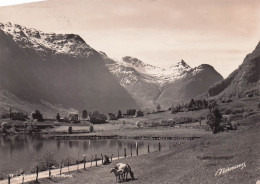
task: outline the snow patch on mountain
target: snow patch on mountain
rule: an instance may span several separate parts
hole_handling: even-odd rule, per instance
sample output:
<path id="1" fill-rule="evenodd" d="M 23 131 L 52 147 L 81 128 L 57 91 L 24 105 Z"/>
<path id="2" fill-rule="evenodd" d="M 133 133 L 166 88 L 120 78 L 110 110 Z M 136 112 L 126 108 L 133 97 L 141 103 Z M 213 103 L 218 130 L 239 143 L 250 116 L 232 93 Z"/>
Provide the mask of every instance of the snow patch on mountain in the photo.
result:
<path id="1" fill-rule="evenodd" d="M 115 59 L 111 62 L 112 61 L 106 63 L 107 67 L 109 68 L 110 72 L 117 76 L 117 78 L 120 78 L 120 82 L 122 86 L 128 85 L 132 82 L 136 82 L 140 80 L 150 83 L 156 84 L 161 87 L 166 83 L 169 83 L 181 78 L 184 77 L 187 72 L 191 70 L 191 67 L 186 63 L 183 60 L 174 65 L 167 69 L 162 68 L 148 64 L 147 64 L 136 58 L 128 56 L 124 57 L 120 60 Z"/>

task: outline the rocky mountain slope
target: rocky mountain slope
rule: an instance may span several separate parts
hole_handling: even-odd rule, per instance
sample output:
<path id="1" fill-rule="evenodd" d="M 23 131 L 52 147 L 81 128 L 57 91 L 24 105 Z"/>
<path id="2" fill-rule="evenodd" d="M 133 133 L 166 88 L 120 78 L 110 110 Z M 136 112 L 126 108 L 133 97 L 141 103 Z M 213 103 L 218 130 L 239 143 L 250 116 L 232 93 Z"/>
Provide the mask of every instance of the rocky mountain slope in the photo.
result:
<path id="1" fill-rule="evenodd" d="M 208 87 L 217 82 L 223 79 L 221 75 L 212 67 L 208 65 L 201 65 L 192 69 L 187 63 L 186 64 L 183 60 L 167 69 L 165 69 L 147 64 L 139 60 L 139 59 L 127 56 L 118 61 L 106 59 L 106 65 L 110 71 L 120 83 L 128 92 L 133 97 L 140 107 L 145 107 L 154 108 L 158 103 L 165 107 L 169 107 L 173 104 L 171 103 L 189 100 L 207 91 Z M 104 54 L 104 58 L 108 57 Z"/>
<path id="2" fill-rule="evenodd" d="M 87 109 L 98 109 L 104 112 L 111 112 L 128 108 L 134 108 L 138 106 L 126 91 L 114 78 L 108 70 L 103 59 L 103 55 L 96 51 L 88 45 L 85 42 L 80 36 L 72 34 L 63 34 L 46 33 L 33 29 L 29 29 L 24 26 L 8 24 L 0 24 L 0 91 L 1 111 L 7 110 L 11 104 L 12 108 L 22 110 L 27 109 L 32 110 L 27 106 L 36 107 L 45 112 L 55 114 L 59 110 L 70 111 L 71 108 L 78 110 Z"/>
<path id="3" fill-rule="evenodd" d="M 241 97 L 242 97 L 249 94 L 253 95 L 255 94 L 259 95 L 260 93 L 260 41 L 254 51 L 250 54 L 247 55 L 243 62 L 239 67 L 239 68 L 230 74 L 226 79 L 219 82 L 209 88 L 208 93 L 209 96 L 218 96 L 226 98 Z"/>

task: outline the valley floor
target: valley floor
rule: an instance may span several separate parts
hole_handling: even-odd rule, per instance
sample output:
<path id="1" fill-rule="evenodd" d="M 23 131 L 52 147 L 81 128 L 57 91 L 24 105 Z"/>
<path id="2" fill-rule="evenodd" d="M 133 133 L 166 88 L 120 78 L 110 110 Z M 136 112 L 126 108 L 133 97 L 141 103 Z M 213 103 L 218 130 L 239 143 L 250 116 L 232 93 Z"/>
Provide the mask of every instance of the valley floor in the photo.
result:
<path id="1" fill-rule="evenodd" d="M 259 167 L 260 169 L 260 158 L 259 154 L 260 150 L 260 141 L 259 137 L 260 127 L 260 117 L 250 118 L 250 119 L 246 126 L 240 126 L 238 130 L 234 131 L 224 132 L 215 135 L 211 134 L 204 135 L 201 139 L 195 140 L 179 146 L 167 151 L 157 152 L 152 153 L 135 157 L 130 157 L 117 161 L 113 161 L 111 165 L 87 168 L 87 171 L 82 170 L 72 173 L 73 178 L 57 178 L 40 180 L 40 182 L 45 184 L 60 183 L 66 184 L 75 183 L 79 184 L 94 183 L 102 184 L 109 183 L 115 183 L 115 178 L 113 174 L 109 173 L 110 169 L 118 162 L 124 162 L 130 165 L 135 174 L 136 180 L 126 182 L 139 184 L 150 183 L 156 184 L 161 183 L 182 184 L 186 183 L 193 184 L 207 184 L 212 183 L 216 184 L 220 183 L 225 184 L 255 184 L 260 178 Z M 215 175 L 219 169 L 226 169 L 233 167 L 233 169 L 228 172 L 219 175 Z M 239 166 L 236 168 L 233 166 Z"/>

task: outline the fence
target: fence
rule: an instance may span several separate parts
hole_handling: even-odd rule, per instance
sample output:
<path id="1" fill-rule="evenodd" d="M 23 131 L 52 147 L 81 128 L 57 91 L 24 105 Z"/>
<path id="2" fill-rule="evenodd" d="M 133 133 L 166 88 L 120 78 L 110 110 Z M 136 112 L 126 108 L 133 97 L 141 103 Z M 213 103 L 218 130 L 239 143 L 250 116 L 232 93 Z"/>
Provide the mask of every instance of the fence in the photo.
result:
<path id="1" fill-rule="evenodd" d="M 83 155 L 83 163 L 79 163 L 75 165 L 70 165 L 66 166 L 66 167 L 61 164 L 59 168 L 55 168 L 51 167 L 46 171 L 39 172 L 39 168 L 40 167 L 36 166 L 36 172 L 33 174 L 28 175 L 12 176 L 10 173 L 9 175 L 2 173 L 3 175 L 7 176 L 7 180 L 0 180 L 0 184 L 17 184 L 29 182 L 34 181 L 38 182 L 39 179 L 55 177 L 60 176 L 60 177 L 65 173 L 69 173 L 72 171 L 80 170 L 81 169 L 86 170 L 88 166 L 89 168 L 94 166 L 93 165 L 93 161 L 95 162 L 95 166 L 102 165 L 104 164 L 104 158 L 102 153 L 100 161 L 95 154 L 95 159 L 91 158 L 91 159 L 88 163 L 86 160 L 86 155 Z M 123 156 L 120 156 L 119 150 L 118 148 L 118 153 L 117 157 L 113 157 L 113 153 L 110 157 L 110 161 L 117 160 L 128 157 L 137 156 L 139 155 L 139 147 L 137 142 L 135 148 L 136 155 L 133 155 L 133 148 L 131 145 L 130 150 L 130 155 L 127 155 L 127 150 L 125 147 L 123 152 Z M 150 147 L 148 143 L 147 150 L 147 154 L 151 153 L 150 152 Z M 158 146 L 158 151 L 161 151 L 161 144 L 159 141 Z"/>

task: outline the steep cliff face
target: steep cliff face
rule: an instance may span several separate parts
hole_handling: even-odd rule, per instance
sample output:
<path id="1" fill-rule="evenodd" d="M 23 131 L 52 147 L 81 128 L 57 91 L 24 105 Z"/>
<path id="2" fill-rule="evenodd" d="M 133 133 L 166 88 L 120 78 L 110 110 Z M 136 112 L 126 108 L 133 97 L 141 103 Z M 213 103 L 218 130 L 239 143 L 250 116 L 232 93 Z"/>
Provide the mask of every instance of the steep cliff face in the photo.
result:
<path id="1" fill-rule="evenodd" d="M 67 109 L 73 108 L 77 110 L 88 109 L 98 109 L 104 112 L 116 111 L 119 109 L 123 110 L 130 108 L 137 107 L 136 103 L 126 91 L 113 77 L 106 67 L 102 55 L 86 44 L 84 40 L 79 35 L 67 34 L 63 35 L 59 34 L 47 34 L 33 29 L 29 29 L 21 26 L 9 24 L 0 24 L 0 89 L 5 91 L 17 97 L 21 101 L 32 104 L 43 105 L 43 111 L 48 103 L 54 106 L 58 106 Z"/>
<path id="2" fill-rule="evenodd" d="M 217 96 L 230 97 L 228 98 L 235 97 L 242 97 L 249 93 L 260 93 L 260 42 L 252 53 L 247 55 L 243 62 L 239 67 L 238 69 L 233 72 L 225 79 L 215 84 L 209 88 L 208 92 L 209 96 Z"/>

